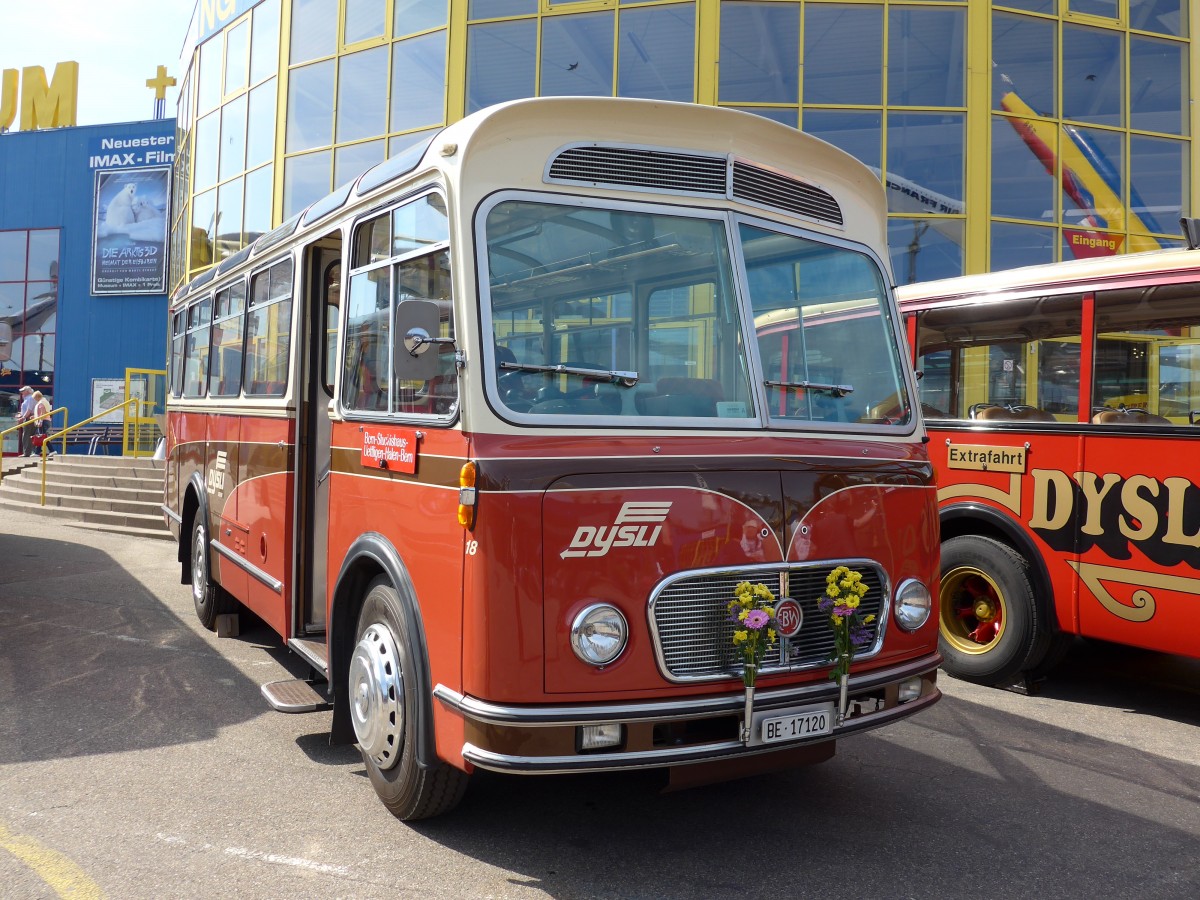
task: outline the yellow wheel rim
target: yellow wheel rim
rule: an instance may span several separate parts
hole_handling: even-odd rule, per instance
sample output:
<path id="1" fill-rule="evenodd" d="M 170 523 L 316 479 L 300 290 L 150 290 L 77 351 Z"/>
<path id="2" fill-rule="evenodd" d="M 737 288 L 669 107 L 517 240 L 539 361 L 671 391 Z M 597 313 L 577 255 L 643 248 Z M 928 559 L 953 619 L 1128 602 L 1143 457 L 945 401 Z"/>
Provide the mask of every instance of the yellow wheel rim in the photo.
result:
<path id="1" fill-rule="evenodd" d="M 1004 634 L 1007 609 L 1003 594 L 994 580 L 982 570 L 974 567 L 962 566 L 950 570 L 943 574 L 939 593 L 940 633 L 943 639 L 958 652 L 974 655 L 981 655 L 994 649 Z"/>

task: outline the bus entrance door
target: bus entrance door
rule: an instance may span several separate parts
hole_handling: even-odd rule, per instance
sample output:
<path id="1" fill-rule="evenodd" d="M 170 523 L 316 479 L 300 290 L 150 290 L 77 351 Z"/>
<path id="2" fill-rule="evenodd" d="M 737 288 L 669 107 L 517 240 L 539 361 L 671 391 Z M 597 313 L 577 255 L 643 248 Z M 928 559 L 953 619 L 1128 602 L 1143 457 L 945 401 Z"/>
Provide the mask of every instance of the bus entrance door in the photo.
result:
<path id="1" fill-rule="evenodd" d="M 310 335 L 301 345 L 307 348 L 302 364 L 301 387 L 297 435 L 296 520 L 297 576 L 296 636 L 301 639 L 323 635 L 326 627 L 328 500 L 331 457 L 331 422 L 336 341 L 340 296 L 341 236 L 334 233 L 308 249 L 305 269 L 307 289 L 303 327 Z M 318 655 L 324 657 L 324 641 L 320 641 Z"/>

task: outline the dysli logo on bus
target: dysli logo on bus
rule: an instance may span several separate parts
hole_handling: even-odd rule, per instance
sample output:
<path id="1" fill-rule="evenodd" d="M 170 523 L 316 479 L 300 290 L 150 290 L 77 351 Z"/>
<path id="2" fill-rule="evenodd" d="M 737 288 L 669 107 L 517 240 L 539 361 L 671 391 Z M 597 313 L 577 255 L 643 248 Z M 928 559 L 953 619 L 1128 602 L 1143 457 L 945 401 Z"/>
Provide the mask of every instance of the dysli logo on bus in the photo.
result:
<path id="1" fill-rule="evenodd" d="M 603 557 L 614 547 L 650 547 L 655 545 L 672 505 L 670 501 L 630 501 L 623 504 L 612 525 L 600 526 L 579 526 L 568 548 L 560 554 L 561 558 L 576 557 Z"/>

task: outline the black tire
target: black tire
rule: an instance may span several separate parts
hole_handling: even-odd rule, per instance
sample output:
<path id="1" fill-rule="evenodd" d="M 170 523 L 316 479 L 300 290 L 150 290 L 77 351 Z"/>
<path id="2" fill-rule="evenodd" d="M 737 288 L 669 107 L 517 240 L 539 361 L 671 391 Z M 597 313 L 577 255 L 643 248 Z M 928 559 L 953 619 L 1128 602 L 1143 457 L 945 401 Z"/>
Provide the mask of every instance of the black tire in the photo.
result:
<path id="1" fill-rule="evenodd" d="M 219 585 L 212 581 L 209 564 L 208 531 L 203 510 L 197 510 L 192 525 L 190 539 L 190 556 L 192 595 L 197 616 L 202 625 L 209 630 L 215 630 L 217 616 L 234 612 L 237 607 L 236 601 Z"/>
<path id="2" fill-rule="evenodd" d="M 360 613 L 347 680 L 347 700 L 352 724 L 366 770 L 379 798 L 391 813 L 405 822 L 426 819 L 448 812 L 460 802 L 469 780 L 465 772 L 440 762 L 429 768 L 419 764 L 416 749 L 424 738 L 418 707 L 422 700 L 403 612 L 396 591 L 387 579 L 380 577 L 370 584 Z"/>
<path id="3" fill-rule="evenodd" d="M 944 541 L 941 553 L 941 584 L 939 592 L 939 649 L 944 659 L 943 669 L 954 677 L 986 685 L 1006 685 L 1044 661 L 1056 637 L 1037 604 L 1028 562 L 1010 547 L 994 539 L 967 534 Z"/>

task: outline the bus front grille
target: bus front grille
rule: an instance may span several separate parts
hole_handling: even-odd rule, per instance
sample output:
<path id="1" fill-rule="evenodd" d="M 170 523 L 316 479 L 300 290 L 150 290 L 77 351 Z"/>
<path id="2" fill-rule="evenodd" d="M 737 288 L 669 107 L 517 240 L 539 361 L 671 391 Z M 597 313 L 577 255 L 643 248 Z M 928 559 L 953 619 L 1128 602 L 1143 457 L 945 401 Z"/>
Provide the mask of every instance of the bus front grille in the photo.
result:
<path id="1" fill-rule="evenodd" d="M 824 594 L 826 576 L 839 562 L 827 562 L 816 565 L 783 565 L 742 570 L 714 570 L 697 573 L 684 573 L 661 584 L 650 599 L 650 622 L 660 669 L 669 680 L 680 682 L 740 678 L 741 664 L 731 640 L 733 627 L 728 618 L 727 607 L 739 582 L 762 583 L 780 597 L 786 571 L 789 595 L 800 604 L 804 615 L 801 631 L 792 639 L 779 642 L 769 650 L 760 667 L 760 675 L 828 665 L 835 644 L 827 616 L 819 611 L 816 603 Z M 869 588 L 859 607 L 862 617 L 873 613 L 877 618 L 868 626 L 872 640 L 855 655 L 861 659 L 879 651 L 885 607 L 885 582 L 882 571 L 874 564 L 856 561 L 842 563 L 860 572 Z"/>

